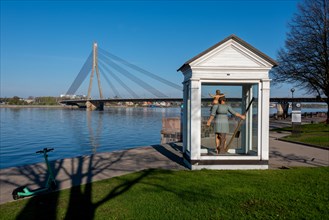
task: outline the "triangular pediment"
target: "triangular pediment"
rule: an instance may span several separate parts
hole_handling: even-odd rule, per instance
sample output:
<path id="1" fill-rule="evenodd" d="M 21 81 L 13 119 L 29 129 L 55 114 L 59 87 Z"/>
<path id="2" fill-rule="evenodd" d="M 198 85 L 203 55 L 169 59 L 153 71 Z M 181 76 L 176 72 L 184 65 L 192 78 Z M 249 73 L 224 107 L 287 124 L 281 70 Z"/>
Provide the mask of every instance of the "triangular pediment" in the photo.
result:
<path id="1" fill-rule="evenodd" d="M 277 63 L 269 57 L 250 45 L 246 42 L 234 35 L 231 35 L 222 41 L 211 47 L 194 57 L 188 61 L 180 68 L 178 70 L 184 71 L 187 68 L 214 68 L 214 67 L 219 69 L 224 68 L 234 69 L 249 68 L 261 68 L 271 68 L 277 65 Z"/>
<path id="2" fill-rule="evenodd" d="M 255 68 L 260 68 L 268 66 L 267 62 L 266 62 L 257 55 L 256 54 L 233 41 L 229 41 L 225 45 L 221 45 L 217 48 L 215 48 L 202 56 L 198 59 L 191 63 L 191 66 L 204 67 L 230 67 L 235 68 L 233 67 L 243 68 L 245 67 L 250 68 L 254 67 Z"/>
<path id="3" fill-rule="evenodd" d="M 223 48 L 220 48 L 217 50 L 212 51 L 208 54 L 206 54 L 202 57 L 201 57 L 192 64 L 193 66 L 206 67 L 256 67 L 254 68 L 261 67 L 265 67 L 266 65 L 261 60 L 257 59 L 258 57 L 248 51 L 242 50 L 232 44 L 230 44 Z"/>

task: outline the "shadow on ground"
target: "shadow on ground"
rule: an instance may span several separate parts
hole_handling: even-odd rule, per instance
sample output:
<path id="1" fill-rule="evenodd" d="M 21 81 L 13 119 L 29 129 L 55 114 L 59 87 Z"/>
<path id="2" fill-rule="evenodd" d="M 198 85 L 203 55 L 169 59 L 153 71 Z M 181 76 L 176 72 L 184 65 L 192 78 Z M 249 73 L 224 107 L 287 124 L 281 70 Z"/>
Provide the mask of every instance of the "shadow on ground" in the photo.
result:
<path id="1" fill-rule="evenodd" d="M 156 145 L 142 149 L 133 149 L 111 153 L 97 154 L 89 156 L 74 158 L 51 162 L 51 166 L 60 189 L 66 188 L 70 188 L 68 203 L 60 201 L 60 192 L 56 191 L 48 194 L 40 195 L 27 199 L 25 205 L 17 215 L 17 219 L 94 219 L 97 208 L 106 202 L 116 197 L 121 195 L 150 174 L 154 168 L 171 169 L 185 169 L 181 156 L 181 147 L 175 144 L 168 145 Z M 112 177 L 143 170 L 136 178 L 129 181 L 125 181 L 120 185 L 113 188 L 109 187 L 108 191 L 104 192 L 104 196 L 96 202 L 93 202 L 92 192 L 93 188 L 92 182 L 103 179 L 107 179 Z M 37 164 L 32 166 L 28 166 L 18 169 L 16 173 L 12 173 L 12 176 L 24 176 L 32 186 L 36 185 L 40 186 L 44 185 L 47 178 L 46 172 L 46 167 L 42 164 Z M 19 187 L 18 183 L 10 182 L 10 177 L 5 184 L 10 184 L 15 187 Z M 61 213 L 57 210 L 58 206 L 67 211 L 65 213 Z M 64 209 L 62 205 L 68 206 Z"/>

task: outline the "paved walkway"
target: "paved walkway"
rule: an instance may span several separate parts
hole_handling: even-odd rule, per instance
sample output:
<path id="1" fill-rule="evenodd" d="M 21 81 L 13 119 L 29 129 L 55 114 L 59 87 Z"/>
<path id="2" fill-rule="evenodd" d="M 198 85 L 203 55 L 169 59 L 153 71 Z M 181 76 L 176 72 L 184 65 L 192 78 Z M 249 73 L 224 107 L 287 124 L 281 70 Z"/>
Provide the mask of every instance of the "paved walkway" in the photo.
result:
<path id="1" fill-rule="evenodd" d="M 301 166 L 308 167 L 329 166 L 329 150 L 322 149 L 314 147 L 307 146 L 299 144 L 292 143 L 279 140 L 277 139 L 290 134 L 288 133 L 280 133 L 270 132 L 270 136 L 269 143 L 270 147 L 269 158 L 270 156 L 269 165 L 270 169 L 280 168 L 295 167 Z"/>
<path id="2" fill-rule="evenodd" d="M 53 162 L 53 168 L 56 174 L 56 179 L 59 184 L 59 189 L 69 188 L 72 186 L 114 177 L 146 169 L 157 168 L 175 170 L 183 170 L 187 168 L 183 165 L 181 150 L 179 146 L 175 145 L 163 144 L 165 145 L 150 146 L 109 153 L 101 153 L 89 156 L 80 157 L 60 160 Z M 315 167 L 324 166 L 329 166 L 329 150 L 322 149 L 281 141 L 277 139 L 287 134 L 274 132 L 270 132 L 270 156 L 269 165 L 270 169 L 303 166 Z M 40 176 L 39 173 L 46 173 L 46 168 L 44 163 L 19 167 L 14 167 L 0 170 L 0 204 L 11 201 L 13 201 L 11 194 L 13 190 L 19 186 L 27 185 L 32 189 L 36 188 L 44 182 L 45 175 Z"/>
<path id="3" fill-rule="evenodd" d="M 294 143 L 285 142 L 278 139 L 288 135 L 289 135 L 289 132 L 281 133 L 270 131 L 269 143 L 270 147 L 270 155 L 269 165 L 271 169 L 280 168 L 295 167 L 299 166 L 310 167 L 325 166 L 329 166 L 329 150 L 326 150 Z M 270 119 L 270 129 L 286 127 L 291 126 L 291 119 L 289 118 L 285 120 L 278 120 Z M 302 117 L 302 124 L 306 124 L 323 122 L 326 119 L 322 117 Z"/>

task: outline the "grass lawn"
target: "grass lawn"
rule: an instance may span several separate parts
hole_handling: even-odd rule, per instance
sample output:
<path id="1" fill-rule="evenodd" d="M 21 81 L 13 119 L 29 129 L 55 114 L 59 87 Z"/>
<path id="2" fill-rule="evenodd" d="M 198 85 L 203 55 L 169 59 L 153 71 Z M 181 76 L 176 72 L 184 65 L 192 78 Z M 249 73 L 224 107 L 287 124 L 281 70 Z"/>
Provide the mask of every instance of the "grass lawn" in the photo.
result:
<path id="1" fill-rule="evenodd" d="M 313 145 L 319 146 L 325 148 L 329 148 L 329 125 L 322 123 L 318 123 L 320 124 L 309 124 L 301 125 L 301 129 L 302 133 L 298 136 L 290 135 L 283 138 L 281 138 L 289 141 L 293 141 Z M 292 127 L 286 127 L 288 128 L 274 129 L 277 131 L 292 131 Z"/>
<path id="2" fill-rule="evenodd" d="M 28 199 L 24 199 L 0 205 L 0 219 L 153 219 L 259 219 L 328 219 L 329 213 L 329 167 L 322 167 L 318 168 L 298 168 L 283 170 L 219 171 L 221 170 L 181 171 L 148 170 L 72 188 L 49 194 Z"/>

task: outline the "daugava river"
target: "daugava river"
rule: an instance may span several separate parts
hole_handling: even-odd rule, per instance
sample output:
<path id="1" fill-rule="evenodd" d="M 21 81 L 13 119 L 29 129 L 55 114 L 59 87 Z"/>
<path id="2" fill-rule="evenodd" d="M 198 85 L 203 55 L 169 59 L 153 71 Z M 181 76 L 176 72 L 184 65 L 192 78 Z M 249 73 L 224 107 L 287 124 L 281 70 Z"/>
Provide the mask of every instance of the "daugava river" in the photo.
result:
<path id="1" fill-rule="evenodd" d="M 49 160 L 77 157 L 83 155 L 89 155 L 100 152 L 109 152 L 141 146 L 154 145 L 159 144 L 161 140 L 162 117 L 180 117 L 181 108 L 122 108 L 107 108 L 103 111 L 92 111 L 55 108 L 0 108 L 0 115 L 1 119 L 0 130 L 0 169 L 9 167 L 18 166 L 36 163 L 44 161 L 43 157 L 34 153 L 46 147 L 56 149 L 49 154 Z"/>

